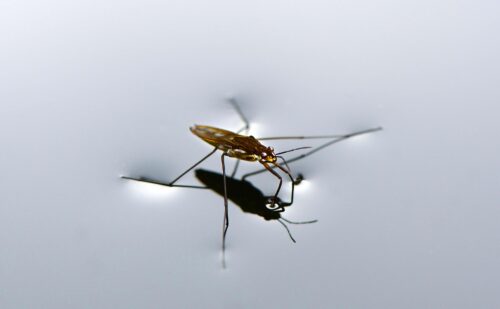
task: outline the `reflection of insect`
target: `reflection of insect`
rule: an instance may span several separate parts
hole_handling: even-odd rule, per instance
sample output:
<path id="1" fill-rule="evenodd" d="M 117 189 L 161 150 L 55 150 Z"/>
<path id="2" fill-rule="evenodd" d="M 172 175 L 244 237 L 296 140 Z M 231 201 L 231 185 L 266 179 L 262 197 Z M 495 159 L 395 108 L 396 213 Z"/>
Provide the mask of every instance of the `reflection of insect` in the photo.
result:
<path id="1" fill-rule="evenodd" d="M 229 131 L 210 126 L 196 125 L 190 128 L 191 132 L 215 148 L 212 151 L 185 171 L 172 181 L 166 184 L 152 181 L 151 182 L 172 187 L 182 187 L 199 188 L 199 186 L 179 185 L 175 185 L 176 182 L 194 168 L 211 156 L 218 150 L 222 151 L 221 159 L 222 167 L 222 177 L 224 197 L 224 212 L 222 238 L 223 267 L 225 264 L 224 256 L 225 248 L 225 238 L 229 224 L 228 211 L 228 199 L 227 180 L 225 164 L 225 157 L 232 157 L 238 160 L 230 177 L 234 178 L 239 164 L 239 160 L 258 162 L 264 166 L 264 169 L 244 175 L 242 179 L 262 172 L 267 170 L 280 180 L 275 194 L 266 200 L 266 206 L 269 210 L 280 211 L 284 210 L 283 206 L 287 206 L 293 204 L 294 189 L 295 183 L 287 163 L 281 154 L 311 147 L 302 147 L 276 153 L 272 147 L 266 147 L 258 141 L 265 140 L 302 139 L 333 139 L 326 143 L 301 155 L 288 160 L 288 162 L 296 161 L 339 141 L 361 134 L 377 131 L 382 128 L 379 127 L 345 135 L 339 135 L 278 137 L 256 138 L 252 136 L 240 135 L 243 131 L 248 132 L 249 128 L 249 124 L 246 118 L 241 111 L 235 100 L 231 99 L 230 101 L 245 124 L 245 126 L 236 132 Z M 291 181 L 291 197 L 288 203 L 281 202 L 278 197 L 282 184 L 282 178 L 273 168 L 279 169 L 289 177 Z M 278 158 L 282 160 L 286 168 L 277 163 Z M 137 179 L 129 177 L 121 177 L 126 179 L 139 180 L 145 181 L 143 179 Z"/>
<path id="2" fill-rule="evenodd" d="M 295 222 L 287 219 L 282 216 L 282 212 L 292 203 L 283 202 L 278 196 L 275 202 L 281 210 L 271 209 L 268 206 L 269 197 L 266 197 L 261 191 L 246 180 L 241 180 L 231 177 L 227 177 L 226 181 L 227 193 L 227 198 L 240 208 L 244 213 L 254 214 L 263 218 L 267 221 L 274 220 L 283 225 L 292 241 L 295 242 L 286 224 L 306 224 L 318 222 L 316 220 Z M 203 189 L 209 189 L 224 197 L 225 192 L 223 184 L 223 175 L 212 171 L 201 169 L 195 169 L 195 175 L 198 180 L 206 186 L 193 187 Z M 124 178 L 132 180 L 164 186 L 170 186 L 169 184 L 149 178 L 143 177 L 138 178 L 124 177 Z M 303 180 L 303 177 L 300 173 L 294 182 L 297 184 Z"/>

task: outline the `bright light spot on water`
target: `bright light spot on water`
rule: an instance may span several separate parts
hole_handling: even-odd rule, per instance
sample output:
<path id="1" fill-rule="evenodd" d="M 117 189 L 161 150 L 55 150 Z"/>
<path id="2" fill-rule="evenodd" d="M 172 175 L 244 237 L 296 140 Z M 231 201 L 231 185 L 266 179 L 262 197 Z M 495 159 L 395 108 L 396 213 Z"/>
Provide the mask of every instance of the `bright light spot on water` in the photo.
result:
<path id="1" fill-rule="evenodd" d="M 250 122 L 250 127 L 249 134 L 247 135 L 251 135 L 257 138 L 261 136 L 262 128 L 262 124 L 255 122 L 251 121 L 253 122 Z"/>
<path id="2" fill-rule="evenodd" d="M 303 193 L 311 191 L 312 184 L 311 181 L 306 180 L 302 180 L 299 185 L 296 185 L 295 188 L 295 193 Z"/>
<path id="3" fill-rule="evenodd" d="M 179 191 L 179 188 L 173 188 L 159 185 L 155 184 L 137 181 L 129 180 L 128 186 L 133 193 L 137 196 L 144 199 L 155 200 L 164 200 L 173 196 L 177 195 Z"/>

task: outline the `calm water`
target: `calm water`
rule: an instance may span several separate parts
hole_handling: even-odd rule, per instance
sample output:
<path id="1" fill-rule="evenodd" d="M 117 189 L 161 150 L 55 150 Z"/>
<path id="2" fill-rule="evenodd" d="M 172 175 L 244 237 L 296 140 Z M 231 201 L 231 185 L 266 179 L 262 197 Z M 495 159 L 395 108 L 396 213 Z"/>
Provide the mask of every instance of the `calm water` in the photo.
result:
<path id="1" fill-rule="evenodd" d="M 2 43 L 0 87 L 1 192 L 0 197 L 0 308 L 257 308 L 472 308 L 496 308 L 500 303 L 495 287 L 499 285 L 499 184 L 498 101 L 499 44 L 496 38 L 498 2 L 467 3 L 419 1 L 401 3 L 393 1 L 264 3 L 234 4 L 230 2 L 113 2 L 5 2 L 0 5 L 0 36 Z M 121 174 L 170 180 L 211 150 L 188 131 L 195 122 L 235 130 L 242 125 L 224 98 L 235 93 L 252 124 L 254 136 L 348 133 L 382 124 L 384 131 L 343 142 L 290 166 L 294 171 L 303 173 L 306 180 L 297 188 L 295 204 L 284 212 L 288 220 L 320 220 L 315 224 L 289 227 L 297 243 L 292 243 L 281 224 L 247 213 L 231 204 L 226 271 L 220 267 L 223 200 L 212 191 L 162 188 L 123 181 Z M 268 173 L 251 180 L 265 194 L 273 194 L 277 181 Z M 282 150 L 311 144 L 285 141 L 271 144 Z M 220 172 L 220 158 L 216 155 L 201 167 Z M 191 173 L 182 181 L 187 184 L 199 183 Z M 252 171 L 256 165 L 242 164 L 242 171 Z"/>

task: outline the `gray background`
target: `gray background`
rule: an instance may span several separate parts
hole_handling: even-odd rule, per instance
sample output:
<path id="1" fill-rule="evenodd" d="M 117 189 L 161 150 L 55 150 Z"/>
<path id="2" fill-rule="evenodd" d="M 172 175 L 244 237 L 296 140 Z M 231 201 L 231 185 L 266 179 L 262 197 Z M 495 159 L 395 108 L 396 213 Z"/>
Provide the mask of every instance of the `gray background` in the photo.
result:
<path id="1" fill-rule="evenodd" d="M 499 110 L 499 1 L 165 1 L 82 1 L 0 1 L 0 308 L 308 308 L 500 308 L 498 295 L 500 239 L 498 114 Z M 289 220 L 320 219 L 316 224 L 290 227 L 298 243 L 292 244 L 281 226 L 231 207 L 226 270 L 220 266 L 221 197 L 210 191 L 165 188 L 122 181 L 120 175 L 148 176 L 169 181 L 211 149 L 187 130 L 193 123 L 213 125 L 235 131 L 242 123 L 224 99 L 230 93 L 238 97 L 256 136 L 341 133 L 382 125 L 385 131 L 346 141 L 292 165 L 294 171 L 304 173 L 306 180 L 297 190 L 296 202 L 285 214 Z M 268 194 L 274 190 L 277 181 L 265 174 L 251 181 Z M 212 158 L 203 167 L 220 171 L 219 157 Z M 313 143 L 274 143 L 279 150 Z M 182 183 L 198 183 L 191 174 Z M 248 163 L 241 168 L 252 171 L 256 164 Z"/>

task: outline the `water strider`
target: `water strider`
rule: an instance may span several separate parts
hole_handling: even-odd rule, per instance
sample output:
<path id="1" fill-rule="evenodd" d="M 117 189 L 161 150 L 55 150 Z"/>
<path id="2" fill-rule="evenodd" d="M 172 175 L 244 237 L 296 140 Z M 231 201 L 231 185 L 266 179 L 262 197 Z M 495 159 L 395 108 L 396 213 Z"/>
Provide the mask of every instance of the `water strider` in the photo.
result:
<path id="1" fill-rule="evenodd" d="M 211 126 L 201 125 L 196 125 L 190 128 L 192 133 L 207 143 L 214 147 L 209 153 L 170 182 L 166 183 L 144 179 L 124 176 L 121 178 L 153 183 L 173 187 L 202 188 L 207 188 L 202 186 L 182 185 L 174 184 L 181 178 L 212 155 L 218 150 L 222 152 L 221 156 L 222 174 L 222 185 L 224 201 L 224 211 L 222 235 L 222 243 L 223 265 L 225 268 L 225 240 L 229 224 L 228 207 L 228 179 L 235 180 L 235 176 L 239 165 L 240 160 L 260 163 L 264 167 L 254 172 L 243 175 L 241 180 L 246 182 L 246 178 L 263 172 L 267 171 L 277 177 L 279 181 L 275 194 L 271 197 L 266 197 L 264 204 L 268 210 L 279 212 L 284 210 L 284 207 L 292 204 L 294 195 L 295 181 L 287 164 L 306 157 L 320 150 L 333 144 L 351 137 L 381 130 L 382 128 L 378 127 L 343 135 L 296 136 L 284 136 L 257 138 L 239 133 L 244 132 L 248 132 L 250 128 L 249 123 L 234 98 L 229 100 L 244 123 L 244 127 L 236 132 L 226 130 Z M 331 140 L 298 156 L 286 160 L 280 155 L 288 152 L 306 149 L 312 147 L 302 147 L 275 153 L 273 147 L 263 145 L 260 141 L 275 140 L 284 140 L 286 139 L 328 139 Z M 283 179 L 274 169 L 276 168 L 287 175 L 291 181 L 291 191 L 290 202 L 284 202 L 279 199 L 278 195 L 281 189 Z M 226 174 L 225 157 L 229 157 L 237 159 L 235 167 L 229 178 Z M 278 163 L 278 159 L 282 160 L 285 168 Z M 281 221 L 278 221 L 288 230 L 285 224 Z"/>

